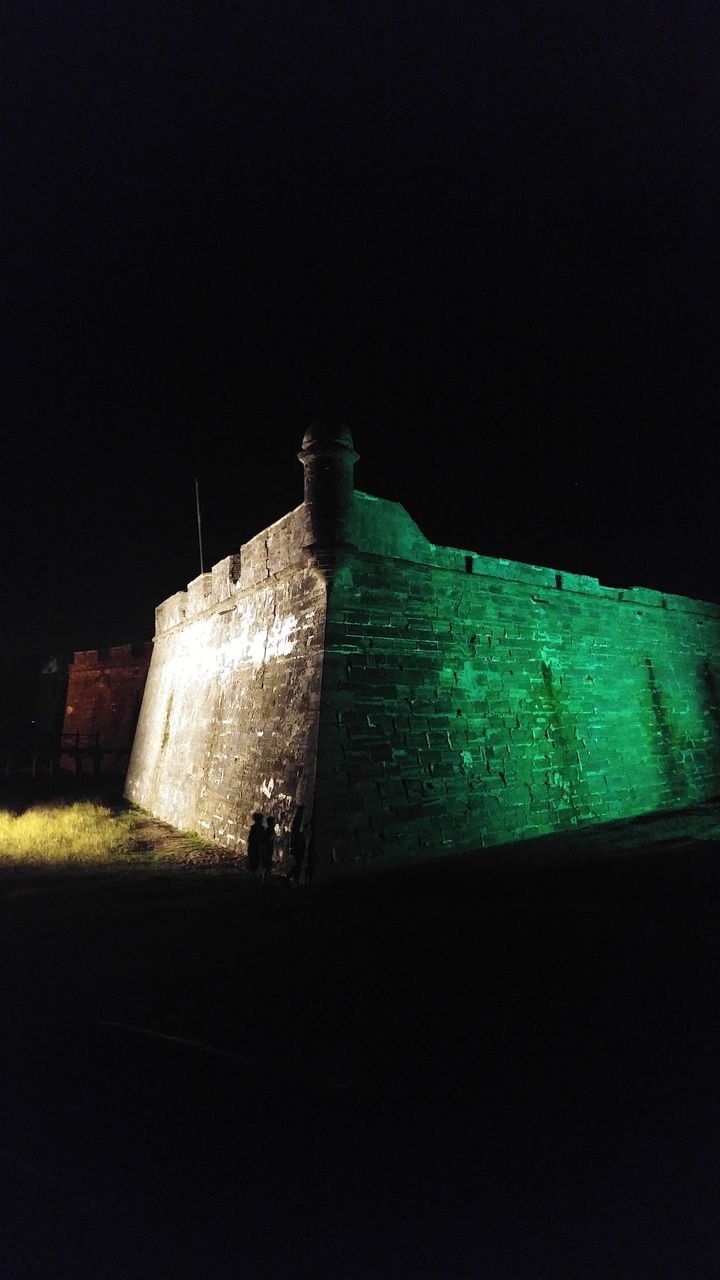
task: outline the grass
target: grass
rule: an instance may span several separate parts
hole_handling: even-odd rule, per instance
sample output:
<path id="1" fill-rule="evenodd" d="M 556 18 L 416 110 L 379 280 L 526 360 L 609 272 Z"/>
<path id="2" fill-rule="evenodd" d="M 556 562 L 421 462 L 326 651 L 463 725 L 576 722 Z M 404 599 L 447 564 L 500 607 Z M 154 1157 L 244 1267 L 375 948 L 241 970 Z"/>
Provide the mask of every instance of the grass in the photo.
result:
<path id="1" fill-rule="evenodd" d="M 91 799 L 48 798 L 28 806 L 16 795 L 0 811 L 0 868 L 79 868 L 98 869 L 131 862 L 136 869 L 195 867 L 205 869 L 220 866 L 231 869 L 239 860 L 194 833 L 178 831 L 137 807 Z"/>
<path id="2" fill-rule="evenodd" d="M 46 865 L 97 865 L 114 861 L 133 853 L 136 845 L 131 825 L 109 808 L 97 803 L 83 801 L 70 804 L 43 804 L 34 806 L 19 814 L 0 809 L 0 863 Z"/>

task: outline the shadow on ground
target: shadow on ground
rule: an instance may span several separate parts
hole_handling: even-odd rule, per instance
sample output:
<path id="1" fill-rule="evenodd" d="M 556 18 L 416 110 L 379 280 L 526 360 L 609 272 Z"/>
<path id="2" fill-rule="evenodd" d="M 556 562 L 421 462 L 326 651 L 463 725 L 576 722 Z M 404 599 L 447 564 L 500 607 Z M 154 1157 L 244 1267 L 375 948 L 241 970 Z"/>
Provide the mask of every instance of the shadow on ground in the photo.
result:
<path id="1" fill-rule="evenodd" d="M 422 1280 L 705 1277 L 717 1274 L 718 1155 L 720 806 L 708 805 L 630 823 L 295 891 L 279 881 L 258 895 L 240 872 L 129 870 L 115 874 L 0 876 L 2 932 L 0 1147 L 3 1277 L 319 1277 L 344 1280 L 408 1276 Z"/>

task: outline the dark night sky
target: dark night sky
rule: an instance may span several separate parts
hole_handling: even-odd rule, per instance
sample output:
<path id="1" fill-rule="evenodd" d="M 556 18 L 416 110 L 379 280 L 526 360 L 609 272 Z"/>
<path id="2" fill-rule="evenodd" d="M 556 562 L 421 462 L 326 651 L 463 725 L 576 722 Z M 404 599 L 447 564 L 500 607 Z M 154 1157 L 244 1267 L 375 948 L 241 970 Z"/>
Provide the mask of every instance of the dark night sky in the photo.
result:
<path id="1" fill-rule="evenodd" d="M 318 413 L 342 415 L 356 436 L 358 487 L 402 502 L 433 541 L 594 575 L 615 586 L 638 584 L 719 600 L 717 552 L 720 12 L 715 4 L 555 3 L 279 0 L 275 3 L 99 0 L 65 4 L 23 0 L 6 26 L 3 279 L 5 328 L 0 645 L 82 648 L 151 636 L 154 605 L 198 573 L 193 478 L 201 483 L 207 563 L 222 557 L 302 500 L 302 472 L 294 456 L 306 425 Z"/>

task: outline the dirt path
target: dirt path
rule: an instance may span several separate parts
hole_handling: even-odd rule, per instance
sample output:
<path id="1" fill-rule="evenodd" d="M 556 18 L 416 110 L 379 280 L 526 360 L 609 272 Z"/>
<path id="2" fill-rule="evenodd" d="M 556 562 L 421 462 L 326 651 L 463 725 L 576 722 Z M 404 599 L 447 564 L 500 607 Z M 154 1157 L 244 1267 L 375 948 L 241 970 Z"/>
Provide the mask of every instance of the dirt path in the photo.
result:
<path id="1" fill-rule="evenodd" d="M 180 831 L 168 824 L 147 814 L 131 811 L 128 819 L 135 847 L 133 852 L 150 856 L 156 860 L 188 867 L 238 869 L 244 865 L 244 857 L 210 842 L 203 840 L 195 834 Z"/>

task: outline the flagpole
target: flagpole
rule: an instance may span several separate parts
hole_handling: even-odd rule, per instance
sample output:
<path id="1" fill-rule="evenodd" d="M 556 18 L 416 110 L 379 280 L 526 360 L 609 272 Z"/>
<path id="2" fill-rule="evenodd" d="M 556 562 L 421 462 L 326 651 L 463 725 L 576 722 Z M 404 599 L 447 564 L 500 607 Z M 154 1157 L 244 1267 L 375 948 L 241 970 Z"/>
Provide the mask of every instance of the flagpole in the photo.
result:
<path id="1" fill-rule="evenodd" d="M 201 520 L 199 490 L 199 483 L 196 477 L 195 482 L 196 505 L 200 563 L 200 573 L 204 574 L 204 566 L 202 540 Z"/>

